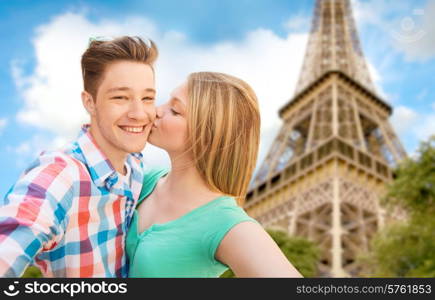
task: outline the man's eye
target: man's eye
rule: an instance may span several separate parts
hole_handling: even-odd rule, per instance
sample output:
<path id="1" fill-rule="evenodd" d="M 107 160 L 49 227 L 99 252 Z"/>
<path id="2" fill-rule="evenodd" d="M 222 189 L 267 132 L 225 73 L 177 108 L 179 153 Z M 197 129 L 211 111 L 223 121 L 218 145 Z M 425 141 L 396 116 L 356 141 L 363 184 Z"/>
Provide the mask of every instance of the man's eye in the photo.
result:
<path id="1" fill-rule="evenodd" d="M 141 99 L 143 100 L 148 101 L 152 101 L 156 100 L 152 97 L 145 97 L 143 98 Z"/>
<path id="2" fill-rule="evenodd" d="M 123 100 L 129 99 L 125 96 L 115 96 L 110 99 Z"/>

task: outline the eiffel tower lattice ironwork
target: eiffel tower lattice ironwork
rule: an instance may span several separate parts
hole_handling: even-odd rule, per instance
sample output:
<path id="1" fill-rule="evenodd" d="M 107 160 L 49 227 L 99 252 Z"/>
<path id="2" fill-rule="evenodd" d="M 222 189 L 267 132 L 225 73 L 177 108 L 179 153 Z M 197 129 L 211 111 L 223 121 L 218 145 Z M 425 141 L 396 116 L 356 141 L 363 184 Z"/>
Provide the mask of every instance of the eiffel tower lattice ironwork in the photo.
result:
<path id="1" fill-rule="evenodd" d="M 245 207 L 248 213 L 267 227 L 279 227 L 294 235 L 304 236 L 316 242 L 322 248 L 322 258 L 319 266 L 320 276 L 331 277 L 358 276 L 360 269 L 356 261 L 359 251 L 367 251 L 371 237 L 386 221 L 386 213 L 379 204 L 379 200 L 385 190 L 385 184 L 392 180 L 392 168 L 407 155 L 388 120 L 392 113 L 392 107 L 378 95 L 371 80 L 360 45 L 349 0 L 317 0 L 314 17 L 303 66 L 294 96 L 279 112 L 283 125 L 251 184 Z"/>

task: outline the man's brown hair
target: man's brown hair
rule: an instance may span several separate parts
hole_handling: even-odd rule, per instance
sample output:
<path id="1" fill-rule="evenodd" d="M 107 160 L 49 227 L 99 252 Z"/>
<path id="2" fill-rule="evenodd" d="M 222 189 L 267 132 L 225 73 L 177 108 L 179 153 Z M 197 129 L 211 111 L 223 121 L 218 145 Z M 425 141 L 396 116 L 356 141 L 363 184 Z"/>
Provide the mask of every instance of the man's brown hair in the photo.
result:
<path id="1" fill-rule="evenodd" d="M 154 42 L 149 39 L 149 44 L 146 43 L 139 37 L 122 36 L 112 40 L 107 41 L 101 40 L 94 40 L 90 42 L 89 46 L 82 56 L 81 63 L 84 86 L 84 90 L 91 94 L 95 102 L 98 88 L 102 80 L 106 67 L 111 63 L 123 60 L 143 63 L 150 65 L 153 69 L 153 65 L 157 58 L 158 54 L 157 48 Z"/>

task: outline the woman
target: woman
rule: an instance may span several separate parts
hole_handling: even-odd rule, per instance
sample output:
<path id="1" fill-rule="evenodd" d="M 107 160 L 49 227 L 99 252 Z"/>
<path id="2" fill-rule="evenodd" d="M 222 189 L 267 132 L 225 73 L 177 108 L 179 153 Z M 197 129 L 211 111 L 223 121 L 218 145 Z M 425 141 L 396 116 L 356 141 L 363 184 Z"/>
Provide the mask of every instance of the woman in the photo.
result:
<path id="1" fill-rule="evenodd" d="M 186 82 L 174 90 L 169 101 L 157 109 L 157 117 L 149 138 L 150 143 L 167 151 L 171 160 L 171 170 L 153 170 L 146 175 L 139 202 L 127 238 L 127 251 L 130 261 L 130 277 L 217 277 L 230 267 L 238 277 L 301 277 L 300 273 L 293 267 L 264 229 L 241 208 L 256 162 L 259 144 L 260 118 L 256 96 L 248 84 L 237 78 L 221 73 L 202 72 L 191 74 Z"/>

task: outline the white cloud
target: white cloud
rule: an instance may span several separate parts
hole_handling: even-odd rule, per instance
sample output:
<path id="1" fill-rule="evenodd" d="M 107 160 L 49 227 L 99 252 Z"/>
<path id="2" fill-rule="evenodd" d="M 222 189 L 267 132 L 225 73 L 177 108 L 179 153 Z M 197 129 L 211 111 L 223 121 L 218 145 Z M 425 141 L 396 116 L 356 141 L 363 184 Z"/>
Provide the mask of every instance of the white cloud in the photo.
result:
<path id="1" fill-rule="evenodd" d="M 3 118 L 1 118 L 0 121 L 0 132 L 6 127 L 7 123 L 7 119 Z"/>
<path id="2" fill-rule="evenodd" d="M 311 24 L 312 16 L 310 15 L 308 16 L 300 14 L 297 14 L 297 15 L 290 17 L 283 25 L 286 29 L 292 32 L 309 32 L 311 28 Z"/>
<path id="3" fill-rule="evenodd" d="M 392 103 L 394 99 L 392 95 L 387 93 L 383 87 L 383 78 L 380 73 L 378 69 L 367 59 L 366 58 L 366 62 L 369 74 L 375 88 L 375 90 L 379 96 L 383 99 L 388 103 Z"/>
<path id="4" fill-rule="evenodd" d="M 421 140 L 428 140 L 429 136 L 435 135 L 435 111 L 430 114 L 423 115 L 421 120 L 418 124 L 416 130 L 417 137 Z"/>
<path id="5" fill-rule="evenodd" d="M 43 151 L 48 151 L 58 149 L 65 145 L 68 141 L 60 137 L 55 138 L 54 140 L 50 137 L 46 135 L 41 134 L 37 134 L 15 147 L 9 147 L 9 150 L 17 154 L 21 157 L 28 157 L 32 158 L 37 156 Z"/>
<path id="6" fill-rule="evenodd" d="M 65 144 L 58 141 L 62 138 L 56 138 L 54 139 L 48 135 L 42 134 L 36 134 L 28 139 L 22 142 L 16 146 L 7 145 L 5 149 L 15 157 L 17 157 L 16 162 L 17 168 L 22 169 L 29 166 L 27 165 L 36 158 L 42 151 L 46 151 L 58 149 Z"/>
<path id="7" fill-rule="evenodd" d="M 59 142 L 75 138 L 81 124 L 86 121 L 87 117 L 80 101 L 82 82 L 80 70 L 80 56 L 86 47 L 89 36 L 145 35 L 155 40 L 159 48 L 160 56 L 156 66 L 158 97 L 158 103 L 165 101 L 173 88 L 184 80 L 189 73 L 197 71 L 215 71 L 228 73 L 240 77 L 249 83 L 256 92 L 259 99 L 262 118 L 262 141 L 259 162 L 263 159 L 280 125 L 277 111 L 292 97 L 302 62 L 308 34 L 290 34 L 285 38 L 281 38 L 268 29 L 260 29 L 250 32 L 240 41 L 225 41 L 206 46 L 194 44 L 182 33 L 173 31 L 163 32 L 159 31 L 150 20 L 142 18 L 125 18 L 124 22 L 102 21 L 95 23 L 87 19 L 84 15 L 76 13 L 67 13 L 52 19 L 49 23 L 37 28 L 33 42 L 36 60 L 36 66 L 31 74 L 24 74 L 18 61 L 12 63 L 12 72 L 17 86 L 24 100 L 24 105 L 17 117 L 20 122 L 46 130 L 54 134 Z M 146 156 L 158 157 L 167 163 L 167 157 L 163 154 L 157 154 L 155 147 L 147 146 L 144 152 Z M 157 160 L 151 159 L 151 164 Z"/>
<path id="8" fill-rule="evenodd" d="M 390 11 L 395 8 L 390 7 L 391 0 L 352 0 L 352 9 L 354 17 L 359 26 L 374 25 L 378 26 L 380 25 L 385 26 L 385 20 L 384 16 Z M 376 9 L 372 8 L 376 7 Z"/>
<path id="9" fill-rule="evenodd" d="M 422 112 L 418 112 L 408 107 L 404 106 L 400 106 L 394 109 L 393 115 L 391 119 L 391 122 L 396 131 L 399 136 L 403 136 L 406 140 L 410 137 L 414 140 L 418 140 L 420 141 L 427 140 L 430 136 L 435 135 L 435 103 L 428 111 Z"/>
<path id="10" fill-rule="evenodd" d="M 391 18 L 398 15 L 401 16 L 405 13 L 409 12 L 415 5 L 415 1 L 409 0 L 403 0 L 399 1 L 393 0 L 352 0 L 352 8 L 355 20 L 361 28 L 368 25 L 373 25 L 379 27 L 384 30 L 388 31 L 393 28 L 391 22 L 390 23 Z"/>
<path id="11" fill-rule="evenodd" d="M 399 106 L 394 109 L 393 114 L 393 115 L 390 120 L 398 135 L 404 135 L 408 132 L 409 132 L 411 128 L 415 127 L 415 124 L 418 120 L 418 114 L 413 110 L 412 109 L 405 106 Z"/>
<path id="12" fill-rule="evenodd" d="M 380 74 L 377 69 L 376 69 L 372 63 L 368 62 L 367 61 L 367 65 L 370 76 L 372 80 L 375 85 L 380 85 L 382 79 Z"/>

